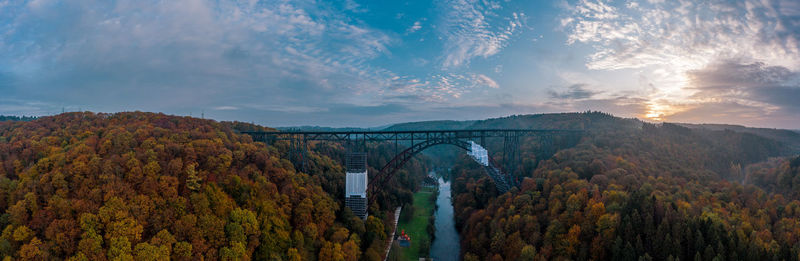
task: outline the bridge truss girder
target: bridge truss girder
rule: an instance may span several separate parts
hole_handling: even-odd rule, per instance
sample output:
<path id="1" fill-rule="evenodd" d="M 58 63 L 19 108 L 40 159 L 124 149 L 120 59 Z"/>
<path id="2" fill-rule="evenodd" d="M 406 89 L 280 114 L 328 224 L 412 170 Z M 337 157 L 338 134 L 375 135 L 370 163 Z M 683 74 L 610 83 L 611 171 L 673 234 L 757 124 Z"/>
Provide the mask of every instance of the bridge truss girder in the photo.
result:
<path id="1" fill-rule="evenodd" d="M 577 130 L 554 130 L 532 129 L 479 129 L 477 130 L 441 130 L 419 131 L 314 131 L 262 132 L 240 132 L 252 136 L 254 140 L 267 141 L 304 139 L 309 140 L 343 141 L 354 140 L 367 141 L 371 142 L 396 140 L 401 141 L 420 141 L 435 138 L 455 138 L 482 139 L 496 137 L 506 137 L 510 135 L 523 136 L 550 134 L 579 133 L 583 131 Z M 481 140 L 482 144 L 486 140 Z"/>
<path id="2" fill-rule="evenodd" d="M 366 143 L 371 142 L 395 142 L 395 155 L 369 182 L 368 194 L 371 200 L 378 188 L 385 186 L 397 171 L 416 154 L 431 146 L 443 144 L 453 145 L 469 151 L 468 141 L 472 140 L 485 147 L 487 138 L 503 138 L 503 160 L 501 165 L 494 162 L 493 157 L 489 157 L 491 165 L 485 167 L 488 175 L 494 180 L 499 192 L 504 193 L 517 184 L 512 178 L 521 156 L 519 152 L 520 137 L 527 136 L 534 136 L 539 138 L 541 149 L 550 151 L 553 147 L 552 140 L 555 136 L 580 134 L 584 131 L 577 130 L 506 129 L 477 129 L 473 130 L 388 131 L 305 131 L 273 132 L 240 132 L 249 135 L 256 141 L 261 141 L 271 144 L 276 141 L 289 141 L 291 149 L 291 153 L 300 159 L 299 166 L 300 170 L 305 172 L 306 165 L 308 141 L 329 141 L 346 143 L 349 151 L 366 151 Z M 406 148 L 399 152 L 400 142 L 411 144 Z"/>

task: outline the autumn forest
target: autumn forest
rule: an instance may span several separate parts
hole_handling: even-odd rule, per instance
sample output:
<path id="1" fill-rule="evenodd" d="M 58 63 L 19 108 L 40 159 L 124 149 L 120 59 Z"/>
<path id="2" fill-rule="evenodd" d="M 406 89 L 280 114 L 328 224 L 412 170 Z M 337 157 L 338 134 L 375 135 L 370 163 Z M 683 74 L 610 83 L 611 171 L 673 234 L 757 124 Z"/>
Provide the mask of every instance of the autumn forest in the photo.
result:
<path id="1" fill-rule="evenodd" d="M 228 122 L 144 112 L 102 113 L 78 112 L 35 118 L 6 117 L 0 120 L 0 260 L 383 260 L 387 240 L 393 229 L 393 208 L 412 203 L 430 169 L 449 168 L 456 225 L 461 239 L 460 258 L 469 260 L 800 260 L 800 133 L 775 129 L 735 128 L 666 123 L 654 124 L 598 112 L 522 115 L 467 122 L 433 122 L 398 124 L 389 129 L 498 128 L 576 129 L 586 131 L 577 144 L 557 143 L 555 151 L 545 152 L 538 139 L 523 139 L 520 144 L 520 167 L 511 174 L 520 185 L 500 194 L 482 168 L 462 152 L 438 148 L 415 157 L 369 203 L 369 217 L 363 221 L 344 206 L 344 146 L 333 142 L 311 142 L 306 168 L 301 171 L 288 143 L 259 143 L 240 131 L 272 131 L 267 127 L 239 122 Z M 394 147 L 377 142 L 369 144 L 368 170 L 373 174 L 394 156 Z M 488 143 L 488 151 L 502 151 L 500 142 Z"/>

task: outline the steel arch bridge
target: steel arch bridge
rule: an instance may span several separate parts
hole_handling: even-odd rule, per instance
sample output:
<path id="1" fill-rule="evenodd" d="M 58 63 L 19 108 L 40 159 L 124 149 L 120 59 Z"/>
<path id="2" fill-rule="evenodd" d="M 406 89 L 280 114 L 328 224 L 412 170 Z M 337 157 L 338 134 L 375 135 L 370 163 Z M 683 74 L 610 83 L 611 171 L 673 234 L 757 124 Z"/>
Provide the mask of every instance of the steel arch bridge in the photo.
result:
<path id="1" fill-rule="evenodd" d="M 370 185 L 368 191 L 369 195 L 375 195 L 378 188 L 386 184 L 393 176 L 399 170 L 414 156 L 419 153 L 430 147 L 438 145 L 452 145 L 467 151 L 471 151 L 471 143 L 463 139 L 441 138 L 432 138 L 416 144 L 407 148 L 395 156 L 392 160 L 382 167 L 375 179 L 370 183 L 375 185 Z M 511 187 L 516 185 L 509 173 L 503 173 L 494 161 L 490 158 L 489 165 L 483 166 L 487 174 L 494 182 L 499 192 L 504 193 L 511 189 Z"/>
<path id="2" fill-rule="evenodd" d="M 583 134 L 583 130 L 547 129 L 462 129 L 460 130 L 423 130 L 401 131 L 306 131 L 240 132 L 249 135 L 256 141 L 260 141 L 270 144 L 280 140 L 289 141 L 295 154 L 301 157 L 300 168 L 304 170 L 308 141 L 329 141 L 346 143 L 348 151 L 357 151 L 366 152 L 366 142 L 393 142 L 395 147 L 395 155 L 369 182 L 368 191 L 371 198 L 379 188 L 385 186 L 395 173 L 399 170 L 415 155 L 432 146 L 449 144 L 470 152 L 471 140 L 485 147 L 487 139 L 503 138 L 503 158 L 502 165 L 497 163 L 489 156 L 489 164 L 484 167 L 488 176 L 493 179 L 498 190 L 503 193 L 517 185 L 515 180 L 510 177 L 515 170 L 520 156 L 518 150 L 520 137 L 536 137 L 547 155 L 555 152 L 554 142 L 555 138 L 565 138 L 575 145 Z M 400 152 L 399 148 L 400 143 L 411 144 Z"/>

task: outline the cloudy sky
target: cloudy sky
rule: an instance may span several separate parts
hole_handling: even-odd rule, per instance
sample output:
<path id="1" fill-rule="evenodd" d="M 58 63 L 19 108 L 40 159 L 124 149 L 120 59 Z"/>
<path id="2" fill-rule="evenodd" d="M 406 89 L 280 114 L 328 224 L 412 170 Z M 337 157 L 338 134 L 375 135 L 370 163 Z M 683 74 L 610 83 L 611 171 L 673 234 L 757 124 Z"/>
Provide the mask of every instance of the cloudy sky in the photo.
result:
<path id="1" fill-rule="evenodd" d="M 441 119 L 477 119 L 515 114 L 595 110 L 653 121 L 728 123 L 756 126 L 800 129 L 800 0 L 686 1 L 503 1 L 481 0 L 388 1 L 345 0 L 338 1 L 74 0 L 0 0 L 0 115 L 49 115 L 66 111 L 87 110 L 108 112 L 138 110 L 253 122 L 274 126 L 313 125 L 369 127 L 399 122 Z"/>

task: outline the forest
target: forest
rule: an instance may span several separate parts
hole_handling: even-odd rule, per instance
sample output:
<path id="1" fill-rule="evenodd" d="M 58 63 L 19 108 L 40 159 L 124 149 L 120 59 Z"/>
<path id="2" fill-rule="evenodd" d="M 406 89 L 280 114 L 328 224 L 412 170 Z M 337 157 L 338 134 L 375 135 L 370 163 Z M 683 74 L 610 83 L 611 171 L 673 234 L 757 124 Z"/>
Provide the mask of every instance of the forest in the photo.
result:
<path id="1" fill-rule="evenodd" d="M 452 189 L 457 222 L 461 235 L 463 260 L 800 260 L 800 204 L 797 189 L 800 184 L 800 157 L 785 144 L 747 132 L 690 128 L 668 123 L 653 124 L 618 118 L 602 113 L 589 112 L 558 117 L 551 115 L 516 116 L 479 122 L 475 125 L 530 127 L 552 126 L 573 127 L 589 130 L 577 146 L 561 149 L 549 158 L 536 159 L 537 142 L 528 140 L 522 143 L 523 161 L 529 161 L 515 174 L 522 179 L 521 186 L 508 193 L 499 196 L 490 181 L 470 160 L 462 157 L 453 170 L 457 178 Z"/>
<path id="2" fill-rule="evenodd" d="M 457 227 L 461 235 L 461 257 L 465 260 L 800 260 L 800 163 L 794 134 L 770 130 L 747 130 L 665 123 L 653 124 L 597 112 L 527 115 L 466 122 L 423 122 L 394 125 L 390 129 L 491 128 L 585 129 L 580 139 L 572 143 L 554 139 L 556 148 L 546 149 L 538 138 L 521 139 L 519 168 L 510 173 L 521 185 L 501 195 L 481 168 L 464 154 L 437 147 L 409 162 L 370 203 L 370 217 L 363 221 L 343 206 L 344 177 L 341 163 L 347 149 L 340 143 L 312 142 L 305 162 L 292 153 L 292 143 L 259 143 L 239 131 L 272 131 L 266 127 L 240 122 L 225 122 L 144 112 L 104 113 L 76 112 L 32 119 L 0 121 L 0 260 L 381 260 L 391 225 L 393 207 L 410 204 L 425 175 L 434 166 L 450 167 L 453 178 L 452 194 Z M 368 162 L 371 175 L 392 158 L 395 147 L 382 143 L 370 143 Z M 492 141 L 486 146 L 498 162 L 503 158 L 501 141 Z"/>
<path id="3" fill-rule="evenodd" d="M 389 223 L 385 213 L 389 207 L 410 202 L 412 192 L 423 176 L 408 173 L 427 173 L 425 161 L 413 160 L 371 205 L 371 216 L 366 220 L 359 219 L 343 206 L 344 171 L 339 163 L 345 152 L 340 144 L 313 143 L 305 172 L 300 172 L 287 153 L 289 144 L 279 143 L 269 145 L 254 141 L 236 130 L 270 130 L 264 127 L 238 122 L 224 122 L 143 112 L 107 113 L 75 112 L 24 121 L 0 121 L 0 259 L 5 260 L 277 260 L 381 260 Z M 371 168 L 389 160 L 390 150 L 377 144 L 369 163 Z"/>

